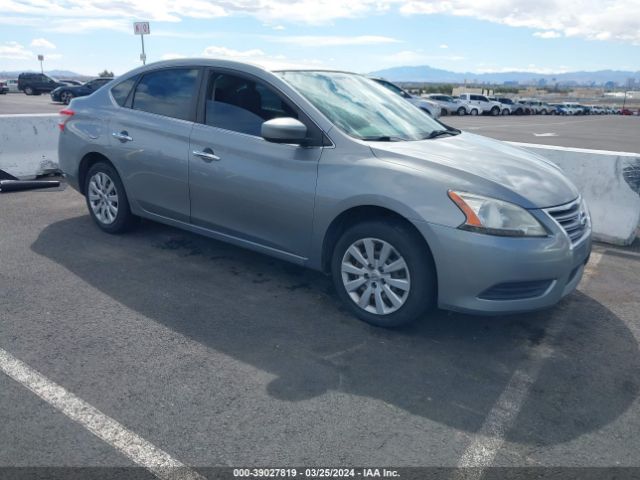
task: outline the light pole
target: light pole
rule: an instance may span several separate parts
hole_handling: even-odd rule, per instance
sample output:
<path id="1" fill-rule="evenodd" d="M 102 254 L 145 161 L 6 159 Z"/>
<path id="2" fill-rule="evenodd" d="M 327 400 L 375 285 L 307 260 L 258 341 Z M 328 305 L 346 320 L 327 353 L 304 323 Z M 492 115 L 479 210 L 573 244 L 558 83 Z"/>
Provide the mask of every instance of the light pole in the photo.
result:
<path id="1" fill-rule="evenodd" d="M 43 75 L 43 66 L 44 56 L 40 54 L 37 57 L 40 63 L 41 67 L 41 72 Z"/>

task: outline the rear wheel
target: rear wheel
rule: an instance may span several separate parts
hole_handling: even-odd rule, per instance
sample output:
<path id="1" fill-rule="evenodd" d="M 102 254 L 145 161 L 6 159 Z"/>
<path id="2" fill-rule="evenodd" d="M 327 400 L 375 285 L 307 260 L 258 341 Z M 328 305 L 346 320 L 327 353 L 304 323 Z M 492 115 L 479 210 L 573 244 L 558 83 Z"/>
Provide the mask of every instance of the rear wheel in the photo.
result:
<path id="1" fill-rule="evenodd" d="M 384 327 L 396 327 L 414 321 L 435 304 L 436 277 L 432 259 L 427 247 L 417 233 L 399 221 L 389 220 L 361 222 L 348 229 L 338 241 L 334 249 L 332 259 L 332 276 L 336 291 L 351 312 L 360 319 L 375 326 Z"/>
<path id="2" fill-rule="evenodd" d="M 108 233 L 120 233 L 128 230 L 135 226 L 138 220 L 131 212 L 128 200 L 120 178 L 113 166 L 105 162 L 98 162 L 92 166 L 86 176 L 85 189 L 86 201 L 91 217 L 102 230 Z"/>

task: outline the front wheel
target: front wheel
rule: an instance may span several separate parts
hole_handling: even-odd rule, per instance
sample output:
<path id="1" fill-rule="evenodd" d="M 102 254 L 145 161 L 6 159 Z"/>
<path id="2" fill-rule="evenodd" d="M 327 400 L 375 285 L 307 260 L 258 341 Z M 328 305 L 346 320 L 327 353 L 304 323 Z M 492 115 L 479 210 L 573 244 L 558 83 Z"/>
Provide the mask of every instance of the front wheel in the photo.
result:
<path id="1" fill-rule="evenodd" d="M 68 105 L 74 97 L 72 93 L 70 92 L 63 92 L 60 97 L 63 104 Z"/>
<path id="2" fill-rule="evenodd" d="M 465 108 L 464 107 L 460 107 L 459 109 L 458 107 L 457 113 L 459 116 L 463 116 L 467 113 Z"/>
<path id="3" fill-rule="evenodd" d="M 477 116 L 479 113 L 480 112 L 476 109 L 472 109 L 470 113 L 473 116 Z"/>
<path id="4" fill-rule="evenodd" d="M 98 162 L 92 166 L 86 176 L 85 191 L 87 205 L 91 216 L 97 225 L 105 232 L 114 234 L 124 232 L 134 227 L 138 220 L 131 212 L 127 196 L 120 178 L 113 166 L 105 162 Z"/>
<path id="5" fill-rule="evenodd" d="M 24 93 L 27 95 L 34 95 L 34 91 L 32 87 L 27 87 L 24 89 Z"/>
<path id="6" fill-rule="evenodd" d="M 390 220 L 362 222 L 349 228 L 338 241 L 334 249 L 332 259 L 332 278 L 339 296 L 354 315 L 372 325 L 382 327 L 396 327 L 414 321 L 435 304 L 436 275 L 430 252 L 420 235 L 401 222 Z"/>
<path id="7" fill-rule="evenodd" d="M 497 107 L 493 107 L 490 111 L 490 113 L 492 116 L 496 116 L 500 115 L 500 108 L 496 106 Z"/>

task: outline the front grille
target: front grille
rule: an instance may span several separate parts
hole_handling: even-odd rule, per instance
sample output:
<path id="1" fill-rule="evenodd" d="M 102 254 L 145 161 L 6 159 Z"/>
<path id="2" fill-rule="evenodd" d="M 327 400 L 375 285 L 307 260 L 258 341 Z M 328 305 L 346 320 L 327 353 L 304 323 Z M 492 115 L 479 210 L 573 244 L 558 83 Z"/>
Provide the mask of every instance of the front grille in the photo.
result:
<path id="1" fill-rule="evenodd" d="M 508 282 L 495 285 L 486 290 L 479 295 L 479 299 L 492 300 L 519 300 L 533 298 L 543 295 L 548 289 L 553 280 L 538 280 L 536 281 Z"/>
<path id="2" fill-rule="evenodd" d="M 589 216 L 580 198 L 570 203 L 563 205 L 545 209 L 545 210 L 567 234 L 571 241 L 572 245 L 576 244 L 583 238 L 589 227 Z"/>

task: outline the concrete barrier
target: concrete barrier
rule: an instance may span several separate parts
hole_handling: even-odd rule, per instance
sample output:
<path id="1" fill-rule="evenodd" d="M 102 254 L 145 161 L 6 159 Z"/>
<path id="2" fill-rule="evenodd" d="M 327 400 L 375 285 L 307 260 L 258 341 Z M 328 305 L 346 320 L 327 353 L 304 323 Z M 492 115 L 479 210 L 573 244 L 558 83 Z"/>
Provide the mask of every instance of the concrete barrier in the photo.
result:
<path id="1" fill-rule="evenodd" d="M 594 239 L 620 245 L 628 245 L 635 239 L 640 221 L 640 153 L 617 152 L 509 142 L 514 145 L 529 150 L 546 158 L 559 166 L 574 183 L 585 199 L 591 212 Z"/>
<path id="2" fill-rule="evenodd" d="M 58 158 L 57 149 L 59 129 L 57 125 L 58 121 L 58 114 L 28 114 L 26 115 L 0 115 L 0 169 L 20 179 L 32 179 L 39 175 L 58 171 Z"/>

